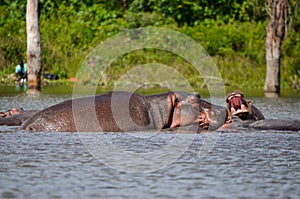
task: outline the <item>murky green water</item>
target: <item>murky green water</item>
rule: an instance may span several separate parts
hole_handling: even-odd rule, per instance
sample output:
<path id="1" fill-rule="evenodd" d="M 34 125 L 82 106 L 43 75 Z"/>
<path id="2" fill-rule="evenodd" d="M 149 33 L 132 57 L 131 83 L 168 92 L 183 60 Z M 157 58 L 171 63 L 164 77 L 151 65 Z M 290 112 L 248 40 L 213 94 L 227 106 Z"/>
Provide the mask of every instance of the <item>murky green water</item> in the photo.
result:
<path id="1" fill-rule="evenodd" d="M 67 133 L 58 132 L 52 133 L 32 133 L 20 131 L 15 127 L 0 126 L 0 198 L 300 198 L 300 132 L 258 131 L 251 132 L 225 133 L 212 132 L 195 135 L 191 134 L 176 135 L 168 133 L 155 132 L 147 133 L 141 132 L 136 134 L 120 133 L 109 134 L 99 133 L 91 134 Z M 21 107 L 25 109 L 42 109 L 72 97 L 68 92 L 63 95 L 55 95 L 48 93 L 43 93 L 38 96 L 29 96 L 25 94 L 16 95 L 15 93 L 2 94 L 0 102 L 1 111 L 14 107 Z M 258 97 L 250 98 L 260 108 L 267 118 L 286 119 L 300 119 L 300 100 L 294 97 L 290 98 L 270 99 Z M 178 147 L 165 148 L 176 140 L 180 140 Z M 159 157 L 155 153 L 165 149 L 164 153 Z M 224 105 L 224 99 L 214 99 Z M 110 145 L 103 145 L 102 140 L 107 140 Z M 170 156 L 179 154 L 173 160 Z"/>
<path id="2" fill-rule="evenodd" d="M 69 95 L 71 96 L 73 91 L 74 85 L 73 83 L 68 83 L 64 84 L 51 84 L 47 86 L 43 86 L 41 92 L 42 94 L 55 95 Z M 0 85 L 0 96 L 7 96 L 12 95 L 25 94 L 28 89 L 26 85 L 24 86 L 16 85 L 12 86 Z M 151 88 L 141 88 L 135 91 L 136 92 L 143 94 L 152 94 L 165 92 L 170 91 L 166 88 L 153 88 L 149 87 Z M 245 93 L 248 98 L 248 96 L 255 97 L 261 97 L 265 96 L 263 90 L 255 89 L 243 89 L 242 91 Z M 299 98 L 300 100 L 300 91 L 294 90 L 282 90 L 281 92 L 281 96 L 287 98 Z M 97 87 L 96 92 L 98 94 L 111 91 L 112 90 L 111 88 L 107 88 Z M 204 97 L 209 97 L 210 95 L 208 90 L 198 90 L 194 88 L 196 92 L 198 92 Z M 232 91 L 237 89 L 231 89 L 227 88 L 226 91 Z M 93 89 L 96 87 L 92 86 L 90 87 Z M 88 86 L 84 87 L 88 89 Z"/>

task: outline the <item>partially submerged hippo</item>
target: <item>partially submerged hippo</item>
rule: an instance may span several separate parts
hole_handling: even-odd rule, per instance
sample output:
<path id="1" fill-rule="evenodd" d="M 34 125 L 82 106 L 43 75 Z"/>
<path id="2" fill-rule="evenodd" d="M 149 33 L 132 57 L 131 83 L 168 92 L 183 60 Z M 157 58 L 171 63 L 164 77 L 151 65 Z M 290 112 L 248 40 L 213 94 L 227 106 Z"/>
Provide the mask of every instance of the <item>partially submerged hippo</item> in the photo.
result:
<path id="1" fill-rule="evenodd" d="M 0 112 L 0 125 L 14 126 L 18 126 L 22 124 L 23 122 L 31 117 L 36 113 L 39 112 L 33 110 L 27 111 L 22 109 L 12 108 L 11 110 L 4 112 Z"/>
<path id="2" fill-rule="evenodd" d="M 231 118 L 233 116 L 238 116 L 240 119 L 245 120 L 256 120 L 256 121 L 265 119 L 265 118 L 259 109 L 255 106 L 254 106 L 252 101 L 244 98 L 244 94 L 240 91 L 238 90 L 234 90 L 236 91 L 230 92 L 228 93 L 226 97 L 227 109 L 229 118 Z"/>
<path id="3" fill-rule="evenodd" d="M 181 91 L 145 96 L 124 92 L 111 92 L 93 97 L 89 97 L 66 101 L 40 111 L 12 111 L 9 113 L 2 113 L 2 117 L 0 117 L 0 125 L 21 125 L 21 130 L 38 131 L 68 131 L 72 132 L 77 131 L 110 131 L 119 132 L 124 131 L 157 130 L 164 129 L 171 130 L 177 127 L 186 127 L 191 132 L 200 132 L 208 130 L 215 130 L 226 131 L 242 129 L 281 130 L 285 130 L 300 131 L 300 121 L 290 120 L 266 119 L 258 108 L 254 106 L 252 101 L 245 99 L 244 94 L 240 91 L 236 91 L 228 93 L 226 97 L 227 109 L 210 103 L 201 99 L 199 93 L 189 94 Z M 94 116 L 90 113 L 95 112 Z M 29 121 L 24 122 L 27 118 Z"/>
<path id="4" fill-rule="evenodd" d="M 237 116 L 233 116 L 230 123 L 227 123 L 217 131 L 228 132 L 233 132 L 237 131 L 238 132 L 246 130 L 254 131 L 257 130 L 269 130 L 290 131 L 300 131 L 300 121 L 298 120 L 293 120 L 273 119 L 267 119 L 255 121 L 256 120 L 243 120 Z"/>
<path id="5" fill-rule="evenodd" d="M 296 131 L 300 131 L 300 121 L 296 120 L 269 119 L 265 119 L 265 118 L 259 109 L 255 106 L 254 106 L 252 101 L 244 98 L 244 94 L 240 91 L 236 90 L 227 94 L 226 99 L 227 104 L 228 118 L 225 124 L 219 130 L 223 131 L 226 130 L 238 129 L 261 130 L 279 130 Z"/>
<path id="6" fill-rule="evenodd" d="M 37 113 L 32 117 L 23 123 L 20 128 L 21 130 L 36 131 L 41 131 L 80 132 L 84 131 L 88 132 L 93 131 L 115 132 L 128 131 L 158 130 L 190 125 L 194 125 L 202 129 L 209 129 L 214 130 L 223 125 L 227 117 L 227 113 L 225 108 L 213 105 L 201 99 L 199 93 L 190 94 L 180 91 L 163 93 L 163 94 L 144 96 L 127 92 L 115 91 L 93 97 L 80 98 L 66 101 L 45 109 Z"/>

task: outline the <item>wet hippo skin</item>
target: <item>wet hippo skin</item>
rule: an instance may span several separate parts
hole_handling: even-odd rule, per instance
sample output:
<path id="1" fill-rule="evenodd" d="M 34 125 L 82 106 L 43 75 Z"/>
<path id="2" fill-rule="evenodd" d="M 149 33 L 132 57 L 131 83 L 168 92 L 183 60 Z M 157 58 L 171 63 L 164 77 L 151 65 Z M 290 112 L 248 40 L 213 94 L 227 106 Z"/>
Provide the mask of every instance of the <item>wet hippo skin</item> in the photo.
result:
<path id="1" fill-rule="evenodd" d="M 202 127 L 197 130 L 215 130 L 222 126 L 226 121 L 228 117 L 228 114 L 226 108 L 219 106 L 213 104 L 204 100 L 200 99 L 199 104 L 200 119 L 200 123 L 199 126 Z"/>
<path id="2" fill-rule="evenodd" d="M 274 119 L 267 119 L 255 121 L 256 120 L 241 120 L 239 117 L 235 116 L 232 119 L 231 123 L 229 125 L 228 123 L 226 127 L 223 126 L 222 128 L 218 129 L 218 131 L 239 132 L 242 130 L 249 130 L 251 131 L 262 130 L 291 131 L 300 131 L 300 120 L 294 120 Z"/>
<path id="3" fill-rule="evenodd" d="M 288 120 L 270 119 L 264 119 L 266 120 L 262 120 L 251 123 L 246 127 L 249 128 L 260 130 L 269 130 L 294 131 L 300 131 L 300 121 L 298 120 Z"/>
<path id="4" fill-rule="evenodd" d="M 157 130 L 182 126 L 193 125 L 201 125 L 201 118 L 199 115 L 200 110 L 199 106 L 203 103 L 198 93 L 190 94 L 181 91 L 175 92 L 169 92 L 161 94 L 145 96 L 126 92 L 116 91 L 91 97 L 80 98 L 66 101 L 45 109 L 37 113 L 32 117 L 23 123 L 20 128 L 21 130 L 36 131 L 45 131 L 78 132 L 87 131 L 85 132 L 96 131 L 113 132 L 151 130 L 157 129 Z M 220 126 L 225 123 L 224 116 L 216 118 L 217 113 L 212 113 L 211 119 L 220 119 L 215 123 Z M 205 108 L 201 111 L 208 111 L 213 105 L 207 103 Z M 226 109 L 221 108 L 221 112 L 226 115 Z M 215 109 L 220 108 L 216 105 Z"/>

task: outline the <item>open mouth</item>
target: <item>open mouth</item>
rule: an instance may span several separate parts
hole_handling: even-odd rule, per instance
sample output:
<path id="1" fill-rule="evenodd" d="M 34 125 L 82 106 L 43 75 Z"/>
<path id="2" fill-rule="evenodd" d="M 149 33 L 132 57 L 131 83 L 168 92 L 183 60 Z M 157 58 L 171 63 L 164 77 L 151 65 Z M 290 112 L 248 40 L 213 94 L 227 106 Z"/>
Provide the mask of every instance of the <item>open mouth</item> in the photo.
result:
<path id="1" fill-rule="evenodd" d="M 209 127 L 209 116 L 207 111 L 200 111 L 199 118 L 198 116 L 199 123 L 199 127 L 203 129 L 208 129 Z"/>
<path id="2" fill-rule="evenodd" d="M 249 112 L 248 108 L 243 104 L 242 100 L 243 96 L 241 94 L 237 93 L 232 93 L 227 99 L 229 106 L 228 108 L 231 113 L 232 117 L 233 116 L 243 117 L 246 116 Z"/>

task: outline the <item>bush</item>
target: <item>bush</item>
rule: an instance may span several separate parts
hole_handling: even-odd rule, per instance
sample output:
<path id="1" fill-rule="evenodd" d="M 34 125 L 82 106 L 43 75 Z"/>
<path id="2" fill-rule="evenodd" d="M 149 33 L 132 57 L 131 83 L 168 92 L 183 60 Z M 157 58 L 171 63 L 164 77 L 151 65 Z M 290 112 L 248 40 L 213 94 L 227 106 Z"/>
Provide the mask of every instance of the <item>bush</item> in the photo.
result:
<path id="1" fill-rule="evenodd" d="M 88 0 L 83 1 L 79 0 L 49 1 L 40 0 L 40 22 L 41 42 L 43 54 L 43 72 L 58 74 L 62 78 L 74 77 L 78 69 L 88 53 L 96 46 L 106 39 L 124 30 L 148 26 L 170 28 L 186 34 L 200 43 L 213 58 L 226 82 L 234 87 L 262 88 L 264 83 L 265 65 L 265 43 L 267 20 L 263 4 L 259 1 L 245 1 L 235 0 L 230 2 L 226 0 L 216 1 L 149 0 L 125 0 L 122 5 L 119 0 L 103 1 Z M 7 0 L 0 3 L 0 65 L 1 75 L 12 73 L 19 58 L 26 58 L 26 26 L 25 22 L 26 0 Z M 176 68 L 187 77 L 192 84 L 197 86 L 202 84 L 201 80 L 195 78 L 195 72 L 191 66 L 183 60 L 166 52 L 146 50 L 128 54 L 117 60 L 111 68 L 115 78 L 131 67 L 140 64 L 152 62 L 166 64 Z M 282 84 L 284 88 L 293 87 L 293 82 L 298 82 L 300 72 L 300 43 L 299 18 L 295 13 L 288 35 L 283 44 L 282 69 Z M 290 1 L 291 11 L 297 8 L 296 1 Z"/>

